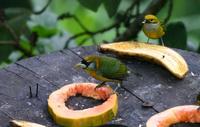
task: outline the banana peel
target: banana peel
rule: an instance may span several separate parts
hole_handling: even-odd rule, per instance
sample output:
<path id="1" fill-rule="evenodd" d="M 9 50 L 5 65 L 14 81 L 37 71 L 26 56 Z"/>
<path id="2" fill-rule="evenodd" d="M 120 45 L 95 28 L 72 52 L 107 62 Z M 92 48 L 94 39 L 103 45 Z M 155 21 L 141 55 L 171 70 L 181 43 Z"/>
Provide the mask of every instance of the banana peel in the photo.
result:
<path id="1" fill-rule="evenodd" d="M 132 56 L 142 58 L 145 60 L 152 62 L 154 62 L 163 66 L 168 70 L 175 76 L 180 79 L 184 78 L 186 75 L 188 71 L 188 66 L 186 62 L 182 56 L 173 50 L 167 47 L 153 44 L 148 43 L 134 42 L 115 42 L 117 43 L 104 44 L 100 45 L 99 49 L 101 50 L 99 51 L 113 53 L 115 54 L 124 56 L 124 55 L 128 56 Z"/>
<path id="2" fill-rule="evenodd" d="M 46 127 L 46 126 L 39 124 L 27 121 L 21 120 L 11 120 L 10 123 L 11 127 Z"/>

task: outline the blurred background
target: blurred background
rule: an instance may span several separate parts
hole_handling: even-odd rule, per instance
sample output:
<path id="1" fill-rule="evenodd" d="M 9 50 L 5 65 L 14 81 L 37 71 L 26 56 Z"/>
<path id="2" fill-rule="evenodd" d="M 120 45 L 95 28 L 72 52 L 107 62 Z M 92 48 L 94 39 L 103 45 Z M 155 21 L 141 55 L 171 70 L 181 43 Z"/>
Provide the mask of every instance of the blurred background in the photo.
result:
<path id="1" fill-rule="evenodd" d="M 80 46 L 85 46 L 94 45 L 116 41 L 136 40 L 142 42 L 146 42 L 147 38 L 141 30 L 141 22 L 145 14 L 154 14 L 158 16 L 161 21 L 165 24 L 166 34 L 164 37 L 164 44 L 170 47 L 193 51 L 200 53 L 200 13 L 199 9 L 200 5 L 200 0 L 119 0 L 5 0 L 0 0 L 0 69 L 11 63 L 15 62 L 21 59 L 58 50 Z M 159 43 L 158 40 L 150 40 L 151 43 Z"/>

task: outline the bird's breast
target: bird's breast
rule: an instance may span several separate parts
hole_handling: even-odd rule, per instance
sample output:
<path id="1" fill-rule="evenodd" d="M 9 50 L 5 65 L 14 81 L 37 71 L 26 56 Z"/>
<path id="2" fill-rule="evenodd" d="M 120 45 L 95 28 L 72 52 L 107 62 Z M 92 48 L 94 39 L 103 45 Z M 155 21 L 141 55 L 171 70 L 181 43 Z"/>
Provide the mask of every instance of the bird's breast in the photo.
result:
<path id="1" fill-rule="evenodd" d="M 144 33 L 148 36 L 147 37 L 154 39 L 156 39 L 162 37 L 165 33 L 163 30 L 163 29 L 160 25 L 159 23 L 155 24 L 144 24 L 143 29 Z"/>
<path id="2" fill-rule="evenodd" d="M 159 27 L 159 26 L 158 22 L 157 24 L 144 24 L 144 29 L 148 32 L 150 32 L 157 31 Z"/>

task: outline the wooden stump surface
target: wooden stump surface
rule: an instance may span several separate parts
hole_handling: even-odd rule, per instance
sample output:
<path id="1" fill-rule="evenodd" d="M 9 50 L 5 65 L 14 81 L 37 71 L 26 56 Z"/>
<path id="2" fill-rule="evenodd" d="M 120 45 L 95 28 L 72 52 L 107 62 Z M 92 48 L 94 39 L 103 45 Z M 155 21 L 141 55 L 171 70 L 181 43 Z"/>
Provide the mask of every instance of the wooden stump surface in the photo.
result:
<path id="1" fill-rule="evenodd" d="M 77 82 L 98 82 L 84 72 L 73 67 L 76 63 L 80 62 L 80 58 L 73 54 L 68 49 L 44 55 L 34 57 L 22 60 L 10 65 L 6 68 L 0 70 L 0 127 L 7 127 L 10 119 L 19 119 L 26 120 L 46 125 L 49 127 L 59 127 L 53 121 L 47 111 L 47 99 L 50 93 L 66 84 Z M 200 55 L 195 53 L 176 49 L 185 59 L 187 62 L 190 70 L 186 77 L 182 80 L 177 79 L 164 68 L 158 65 L 132 58 L 127 59 L 123 58 L 119 58 L 127 65 L 130 70 L 140 74 L 140 76 L 132 74 L 123 83 L 123 85 L 145 101 L 151 102 L 155 103 L 154 108 L 159 111 L 162 111 L 168 108 L 179 105 L 194 104 L 196 100 L 196 96 L 200 91 Z M 145 108 L 141 106 L 142 102 L 122 89 L 118 89 L 119 97 L 119 111 L 117 117 L 111 123 L 118 123 L 126 125 L 130 127 L 139 127 L 140 124 L 144 125 L 149 117 L 156 113 L 152 108 Z M 82 56 L 93 54 L 101 54 L 96 51 L 96 48 L 91 46 L 72 49 Z M 36 84 L 39 84 L 39 93 L 38 98 L 29 98 L 29 87 L 31 86 L 33 93 L 33 97 L 35 94 Z M 180 124 L 175 127 L 199 127 L 199 124 L 196 125 Z"/>

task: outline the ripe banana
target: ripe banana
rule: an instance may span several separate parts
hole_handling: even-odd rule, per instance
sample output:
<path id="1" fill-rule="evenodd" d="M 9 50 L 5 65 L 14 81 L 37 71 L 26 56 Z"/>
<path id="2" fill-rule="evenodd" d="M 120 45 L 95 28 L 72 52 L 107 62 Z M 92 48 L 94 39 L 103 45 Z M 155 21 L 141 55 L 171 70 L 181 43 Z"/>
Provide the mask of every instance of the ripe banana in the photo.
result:
<path id="1" fill-rule="evenodd" d="M 21 120 L 14 120 L 10 121 L 10 123 L 11 127 L 46 127 L 46 126 L 35 123 L 30 122 Z"/>
<path id="2" fill-rule="evenodd" d="M 180 79 L 184 78 L 188 71 L 188 66 L 186 62 L 183 57 L 173 50 L 167 47 L 153 44 L 146 43 L 132 42 L 119 42 L 115 43 L 105 44 L 100 45 L 100 51 L 105 52 L 109 52 L 120 55 L 124 55 L 137 57 L 142 58 L 146 60 L 151 62 L 152 61 L 158 64 L 162 65 L 170 71 L 175 76 Z"/>

